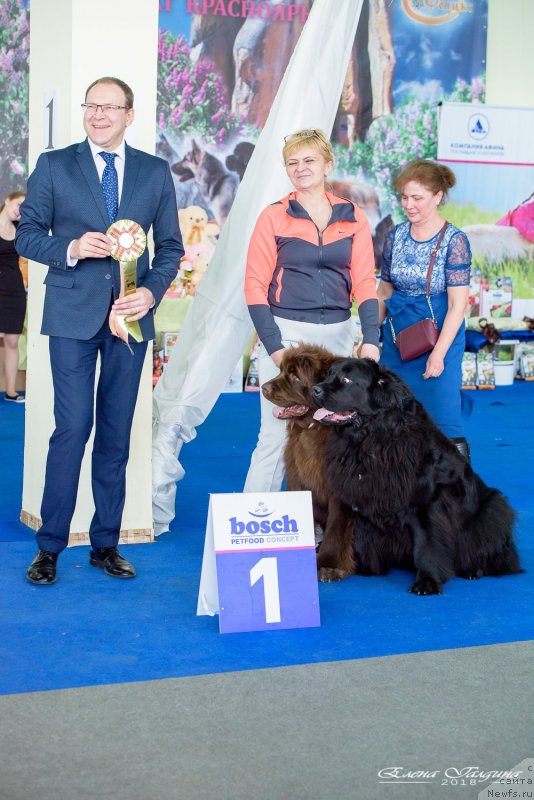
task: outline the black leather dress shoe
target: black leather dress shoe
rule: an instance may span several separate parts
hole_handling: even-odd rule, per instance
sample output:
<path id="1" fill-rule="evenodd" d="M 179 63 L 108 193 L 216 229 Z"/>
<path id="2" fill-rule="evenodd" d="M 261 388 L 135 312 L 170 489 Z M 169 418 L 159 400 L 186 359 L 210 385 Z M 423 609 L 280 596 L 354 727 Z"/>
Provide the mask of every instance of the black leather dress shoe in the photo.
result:
<path id="1" fill-rule="evenodd" d="M 31 583 L 44 585 L 56 583 L 56 566 L 58 554 L 47 551 L 39 550 L 27 570 L 27 578 Z"/>
<path id="2" fill-rule="evenodd" d="M 134 566 L 120 555 L 116 547 L 108 547 L 106 548 L 94 548 L 90 550 L 89 562 L 92 566 L 103 568 L 104 572 L 108 575 L 119 578 L 132 578 L 136 576 L 136 572 Z"/>

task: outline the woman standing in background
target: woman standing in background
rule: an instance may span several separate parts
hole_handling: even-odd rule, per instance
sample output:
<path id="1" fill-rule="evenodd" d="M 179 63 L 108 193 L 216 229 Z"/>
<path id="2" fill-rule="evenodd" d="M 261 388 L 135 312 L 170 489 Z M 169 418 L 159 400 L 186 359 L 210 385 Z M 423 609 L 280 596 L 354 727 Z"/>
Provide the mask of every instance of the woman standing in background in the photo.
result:
<path id="1" fill-rule="evenodd" d="M 454 174 L 448 167 L 429 160 L 418 159 L 407 165 L 393 183 L 401 198 L 401 202 L 407 221 L 396 226 L 388 235 L 384 244 L 381 279 L 378 290 L 383 337 L 382 363 L 400 376 L 409 386 L 443 433 L 452 439 L 462 454 L 469 460 L 469 450 L 464 434 L 461 403 L 461 367 L 465 344 L 465 314 L 468 302 L 471 259 L 471 253 L 467 235 L 440 216 L 441 205 L 456 182 Z M 432 351 L 409 361 L 402 361 L 392 336 L 432 314 L 438 324 L 439 337 Z M 434 261 L 428 299 L 426 294 L 427 272 L 434 252 Z"/>
<path id="2" fill-rule="evenodd" d="M 6 384 L 5 402 L 25 403 L 25 398 L 16 392 L 16 382 L 19 358 L 18 341 L 23 328 L 26 310 L 26 296 L 22 274 L 19 267 L 19 258 L 14 245 L 16 227 L 20 218 L 20 206 L 25 196 L 24 192 L 17 191 L 8 195 L 0 209 L 0 335 L 4 340 L 4 368 Z"/>

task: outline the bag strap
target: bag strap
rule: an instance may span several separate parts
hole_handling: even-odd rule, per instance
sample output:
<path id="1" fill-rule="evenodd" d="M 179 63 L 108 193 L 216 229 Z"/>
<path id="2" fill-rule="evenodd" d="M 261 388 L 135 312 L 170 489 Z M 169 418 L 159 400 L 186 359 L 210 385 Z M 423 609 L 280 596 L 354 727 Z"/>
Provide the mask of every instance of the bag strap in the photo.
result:
<path id="1" fill-rule="evenodd" d="M 437 254 L 441 245 L 446 229 L 449 223 L 445 221 L 441 229 L 439 237 L 435 246 L 431 253 L 429 265 L 427 272 L 426 283 L 426 292 L 427 296 L 430 296 L 430 286 L 432 274 Z"/>
<path id="2" fill-rule="evenodd" d="M 426 297 L 433 322 L 436 322 L 430 297 L 430 286 L 432 274 L 437 254 L 441 245 L 445 232 L 449 223 L 445 221 L 440 231 L 439 237 L 433 250 L 432 250 L 426 277 Z M 393 325 L 391 315 L 388 315 L 388 319 L 392 334 L 393 342 L 396 343 L 396 334 Z"/>
<path id="3" fill-rule="evenodd" d="M 432 274 L 437 254 L 439 251 L 445 232 L 449 223 L 445 221 L 442 227 L 436 244 L 431 254 L 429 265 L 427 272 L 426 287 L 426 297 L 432 320 L 435 322 L 434 314 L 430 296 L 430 287 Z"/>

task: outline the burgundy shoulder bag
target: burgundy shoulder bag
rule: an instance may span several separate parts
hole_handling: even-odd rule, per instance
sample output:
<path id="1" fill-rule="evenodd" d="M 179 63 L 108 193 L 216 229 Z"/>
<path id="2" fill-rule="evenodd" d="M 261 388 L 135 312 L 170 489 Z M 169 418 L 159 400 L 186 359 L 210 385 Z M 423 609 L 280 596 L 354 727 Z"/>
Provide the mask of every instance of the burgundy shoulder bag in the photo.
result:
<path id="1" fill-rule="evenodd" d="M 438 340 L 439 332 L 430 297 L 430 286 L 433 268 L 448 222 L 446 221 L 441 230 L 437 243 L 431 254 L 426 280 L 426 297 L 431 316 L 409 326 L 396 335 L 394 328 L 391 315 L 387 315 L 393 340 L 399 351 L 400 356 L 403 361 L 410 361 L 432 350 Z"/>

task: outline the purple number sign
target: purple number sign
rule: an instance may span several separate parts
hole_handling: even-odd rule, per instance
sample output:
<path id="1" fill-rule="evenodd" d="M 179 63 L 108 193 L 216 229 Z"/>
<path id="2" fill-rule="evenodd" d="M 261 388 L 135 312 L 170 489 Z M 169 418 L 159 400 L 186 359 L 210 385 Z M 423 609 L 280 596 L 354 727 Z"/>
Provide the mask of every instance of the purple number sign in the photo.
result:
<path id="1" fill-rule="evenodd" d="M 300 549 L 290 549 L 220 553 L 216 554 L 219 599 L 220 633 L 320 626 L 320 619 L 315 550 L 307 547 Z"/>

